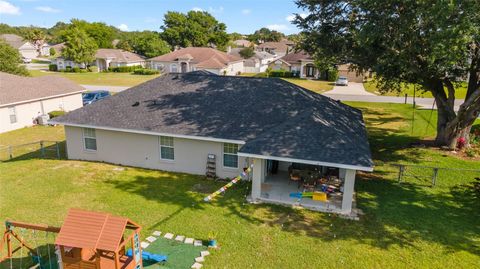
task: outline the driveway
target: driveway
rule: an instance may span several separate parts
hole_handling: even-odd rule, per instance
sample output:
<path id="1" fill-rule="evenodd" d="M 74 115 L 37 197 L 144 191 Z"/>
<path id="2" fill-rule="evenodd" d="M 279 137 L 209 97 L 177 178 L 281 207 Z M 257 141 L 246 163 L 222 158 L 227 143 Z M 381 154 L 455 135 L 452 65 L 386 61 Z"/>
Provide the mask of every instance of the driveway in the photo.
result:
<path id="1" fill-rule="evenodd" d="M 337 86 L 336 84 L 332 90 L 325 93 L 325 95 L 348 95 L 367 96 L 375 96 L 375 95 L 371 93 L 366 91 L 363 85 L 363 83 L 350 82 L 349 81 L 348 86 Z"/>

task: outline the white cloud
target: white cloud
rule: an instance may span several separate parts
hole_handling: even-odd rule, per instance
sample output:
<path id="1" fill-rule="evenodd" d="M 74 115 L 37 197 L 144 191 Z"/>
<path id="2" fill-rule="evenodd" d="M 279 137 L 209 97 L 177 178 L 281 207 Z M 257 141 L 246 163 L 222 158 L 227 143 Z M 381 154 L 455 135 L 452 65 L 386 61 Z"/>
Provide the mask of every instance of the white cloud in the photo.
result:
<path id="1" fill-rule="evenodd" d="M 280 31 L 284 31 L 289 30 L 288 26 L 283 24 L 270 24 L 272 25 L 268 25 L 265 27 L 271 30 Z"/>
<path id="2" fill-rule="evenodd" d="M 241 12 L 242 14 L 247 15 L 251 13 L 251 10 L 249 9 L 243 9 Z"/>
<path id="3" fill-rule="evenodd" d="M 58 13 L 62 11 L 58 9 L 57 9 L 47 6 L 39 6 L 35 8 L 36 10 L 49 13 Z"/>
<path id="4" fill-rule="evenodd" d="M 292 22 L 295 18 L 296 17 L 295 14 L 290 14 L 292 15 L 288 15 L 285 19 L 290 22 Z M 299 13 L 300 17 L 304 18 L 308 16 L 307 15 L 306 13 L 300 13 L 300 15 Z"/>
<path id="5" fill-rule="evenodd" d="M 124 23 L 121 24 L 116 27 L 122 31 L 127 31 L 129 30 L 128 25 L 124 24 Z"/>
<path id="6" fill-rule="evenodd" d="M 221 6 L 217 8 L 209 7 L 209 12 L 212 13 L 223 13 L 224 9 L 223 6 Z"/>
<path id="7" fill-rule="evenodd" d="M 205 11 L 201 8 L 197 7 L 194 7 L 190 10 L 194 11 L 198 11 L 202 12 Z"/>
<path id="8" fill-rule="evenodd" d="M 19 8 L 6 1 L 0 0 L 0 14 L 17 15 L 21 14 Z"/>

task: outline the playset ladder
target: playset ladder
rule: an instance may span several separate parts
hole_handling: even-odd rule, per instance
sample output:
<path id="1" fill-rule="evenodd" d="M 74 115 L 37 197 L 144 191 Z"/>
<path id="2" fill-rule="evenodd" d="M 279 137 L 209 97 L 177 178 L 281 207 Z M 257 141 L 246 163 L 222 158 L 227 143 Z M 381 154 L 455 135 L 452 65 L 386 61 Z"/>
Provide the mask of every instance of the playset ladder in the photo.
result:
<path id="1" fill-rule="evenodd" d="M 216 174 L 216 155 L 214 154 L 208 154 L 207 158 L 206 169 L 206 177 L 209 178 L 214 179 L 217 177 Z"/>

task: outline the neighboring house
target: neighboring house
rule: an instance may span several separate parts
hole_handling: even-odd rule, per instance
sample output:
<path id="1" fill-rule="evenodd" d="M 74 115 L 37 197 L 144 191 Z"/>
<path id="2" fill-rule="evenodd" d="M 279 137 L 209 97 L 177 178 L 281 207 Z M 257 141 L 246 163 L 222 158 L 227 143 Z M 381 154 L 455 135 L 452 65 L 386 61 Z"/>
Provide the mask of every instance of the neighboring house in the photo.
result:
<path id="1" fill-rule="evenodd" d="M 291 51 L 292 51 L 294 47 L 294 43 L 290 41 L 284 40 L 283 40 L 279 42 L 265 42 L 257 46 L 256 49 L 258 51 L 265 51 L 275 55 L 278 57 L 281 57 L 287 54 Z"/>
<path id="2" fill-rule="evenodd" d="M 275 60 L 276 56 L 267 52 L 263 51 L 254 51 L 254 55 L 253 56 L 249 58 L 244 60 L 244 71 L 242 72 L 249 73 L 256 73 L 265 72 L 271 62 Z M 245 48 L 233 48 L 229 50 L 228 54 L 231 55 L 241 58 L 240 51 Z"/>
<path id="3" fill-rule="evenodd" d="M 318 78 L 320 74 L 319 70 L 315 65 L 313 57 L 302 51 L 298 51 L 300 52 L 290 53 L 274 61 L 269 65 L 272 70 L 279 70 L 283 69 L 284 70 L 290 71 L 296 74 L 301 78 Z"/>
<path id="4" fill-rule="evenodd" d="M 41 46 L 40 51 L 40 56 L 50 56 L 50 50 L 51 46 L 47 43 L 45 43 Z"/>
<path id="5" fill-rule="evenodd" d="M 348 214 L 352 213 L 352 204 L 356 171 L 372 171 L 373 167 L 366 130 L 361 111 L 329 98 L 304 89 L 281 79 L 209 75 L 204 70 L 182 74 L 167 74 L 134 87 L 113 96 L 54 119 L 50 123 L 64 124 L 69 159 L 96 161 L 161 170 L 206 175 L 207 159 L 215 155 L 216 176 L 223 178 L 232 178 L 240 174 L 245 167 L 253 166 L 252 172 L 246 180 L 251 180 L 252 186 L 249 201 L 298 205 L 313 209 Z M 289 183 L 292 176 L 288 168 L 301 166 L 314 167 L 317 175 L 335 181 L 339 184 L 338 191 L 328 202 L 291 198 L 290 193 L 299 191 L 298 182 Z"/>
<path id="6" fill-rule="evenodd" d="M 238 39 L 240 40 L 236 40 L 232 42 L 236 47 L 250 47 L 253 43 L 248 40 L 242 39 Z"/>
<path id="7" fill-rule="evenodd" d="M 95 56 L 96 60 L 95 59 L 95 64 L 98 68 L 98 72 L 106 70 L 110 67 L 129 66 L 136 66 L 141 65 L 139 66 L 145 67 L 146 61 L 144 57 L 138 54 L 120 49 L 98 49 Z"/>
<path id="8" fill-rule="evenodd" d="M 82 107 L 82 93 L 85 89 L 69 80 L 65 78 L 56 76 L 28 77 L 24 77 L 0 72 L 0 133 L 33 125 L 37 117 L 56 110 L 70 111 Z"/>
<path id="9" fill-rule="evenodd" d="M 56 45 L 51 45 L 51 49 L 52 47 L 55 51 L 55 56 L 57 56 L 57 57 L 61 55 L 63 50 L 65 46 L 65 42 L 61 42 L 63 43 L 54 44 Z"/>
<path id="10" fill-rule="evenodd" d="M 57 69 L 60 70 L 64 70 L 68 68 L 66 67 L 69 67 L 74 68 L 72 67 L 86 68 L 85 64 L 81 63 L 75 63 L 74 61 L 67 59 L 62 56 L 61 56 L 51 60 L 51 63 L 57 65 Z"/>
<path id="11" fill-rule="evenodd" d="M 199 70 L 205 70 L 218 75 L 235 75 L 244 72 L 244 63 L 243 59 L 212 48 L 204 47 L 186 47 L 167 54 L 155 57 L 149 60 L 151 68 L 159 70 L 165 73 L 184 73 Z"/>
<path id="12" fill-rule="evenodd" d="M 337 66 L 338 72 L 338 76 L 342 76 L 347 78 L 350 82 L 354 82 L 361 83 L 363 82 L 366 76 L 372 77 L 371 76 L 370 74 L 358 73 L 358 72 L 354 70 L 350 70 L 350 64 L 342 64 Z"/>
<path id="13" fill-rule="evenodd" d="M 38 53 L 36 49 L 33 44 L 27 41 L 26 41 L 21 37 L 17 35 L 13 34 L 2 34 L 0 37 L 2 39 L 8 44 L 14 48 L 18 50 L 22 57 L 29 58 L 29 59 L 38 57 Z"/>

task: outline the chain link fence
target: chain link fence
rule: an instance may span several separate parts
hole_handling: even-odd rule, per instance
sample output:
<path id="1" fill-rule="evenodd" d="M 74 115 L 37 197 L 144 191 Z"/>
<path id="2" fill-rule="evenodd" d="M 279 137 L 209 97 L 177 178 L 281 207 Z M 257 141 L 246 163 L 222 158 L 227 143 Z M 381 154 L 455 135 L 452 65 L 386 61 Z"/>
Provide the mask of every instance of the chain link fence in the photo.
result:
<path id="1" fill-rule="evenodd" d="M 452 168 L 428 166 L 401 164 L 394 164 L 398 169 L 398 183 L 410 183 L 419 185 L 435 187 L 435 186 L 446 187 L 461 183 L 470 182 L 480 177 L 480 169 L 472 169 Z"/>
<path id="2" fill-rule="evenodd" d="M 55 159 L 59 159 L 66 158 L 66 152 L 65 141 L 48 141 L 42 140 L 40 141 L 18 145 L 0 146 L 0 161 L 6 161 L 22 159 L 41 158 Z"/>

